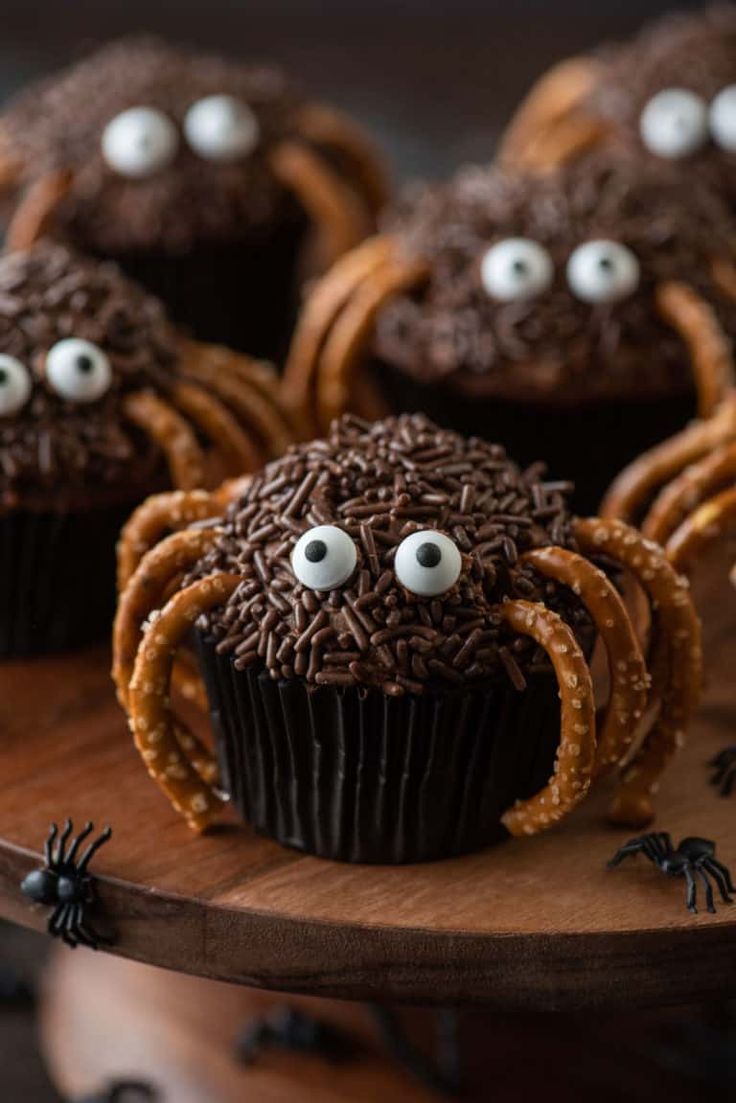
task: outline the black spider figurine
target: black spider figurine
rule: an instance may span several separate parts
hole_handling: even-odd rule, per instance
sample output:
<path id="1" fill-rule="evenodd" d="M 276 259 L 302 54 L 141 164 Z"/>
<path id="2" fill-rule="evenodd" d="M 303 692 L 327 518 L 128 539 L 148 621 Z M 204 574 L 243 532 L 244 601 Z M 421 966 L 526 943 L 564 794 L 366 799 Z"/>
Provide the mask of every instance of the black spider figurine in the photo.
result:
<path id="1" fill-rule="evenodd" d="M 693 913 L 697 913 L 696 898 L 697 890 L 695 874 L 699 877 L 704 887 L 707 909 L 711 914 L 716 911 L 709 876 L 715 881 L 724 903 L 733 903 L 730 893 L 736 892 L 728 868 L 715 858 L 715 845 L 713 841 L 697 837 L 688 837 L 682 840 L 676 850 L 673 846 L 670 834 L 666 832 L 646 834 L 631 840 L 618 850 L 608 864 L 609 868 L 617 866 L 628 856 L 642 853 L 653 862 L 665 873 L 674 877 L 684 877 L 687 884 L 687 908 Z"/>
<path id="2" fill-rule="evenodd" d="M 245 1064 L 251 1064 L 264 1049 L 278 1049 L 318 1055 L 334 1063 L 350 1060 L 355 1054 L 355 1042 L 349 1035 L 331 1024 L 286 1006 L 265 1017 L 259 1017 L 249 1023 L 236 1042 L 238 1059 Z"/>
<path id="3" fill-rule="evenodd" d="M 711 780 L 711 784 L 718 788 L 721 796 L 726 797 L 730 796 L 736 786 L 736 745 L 724 749 L 707 763 L 714 771 Z"/>
<path id="4" fill-rule="evenodd" d="M 73 831 L 72 821 L 67 819 L 57 844 L 58 826 L 53 823 L 44 846 L 45 865 L 27 875 L 21 885 L 22 892 L 36 903 L 55 906 L 47 926 L 49 935 L 61 938 L 71 949 L 80 944 L 94 949 L 110 940 L 99 934 L 89 923 L 87 913 L 95 899 L 94 880 L 87 870 L 90 860 L 98 849 L 108 841 L 113 831 L 109 826 L 92 842 L 87 846 L 78 862 L 76 860 L 80 846 L 93 831 L 94 826 L 90 821 L 73 840 L 68 850 L 66 848 Z"/>

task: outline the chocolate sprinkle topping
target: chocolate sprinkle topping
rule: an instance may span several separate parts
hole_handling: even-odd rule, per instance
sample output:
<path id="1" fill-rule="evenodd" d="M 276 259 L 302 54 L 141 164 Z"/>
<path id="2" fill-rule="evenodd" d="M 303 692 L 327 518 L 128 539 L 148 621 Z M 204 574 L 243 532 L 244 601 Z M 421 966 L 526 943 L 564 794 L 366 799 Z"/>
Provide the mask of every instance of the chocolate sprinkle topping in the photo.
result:
<path id="1" fill-rule="evenodd" d="M 717 308 L 728 332 L 736 332 L 736 307 L 722 300 L 710 277 L 713 256 L 728 255 L 735 234 L 731 215 L 722 201 L 706 186 L 694 188 L 686 174 L 665 174 L 658 166 L 600 151 L 551 176 L 543 177 L 477 168 L 466 168 L 447 184 L 411 188 L 386 220 L 385 227 L 410 255 L 425 258 L 430 264 L 430 278 L 420 290 L 400 296 L 380 314 L 374 350 L 380 359 L 426 383 L 443 382 L 469 394 L 570 404 L 583 400 L 683 393 L 693 386 L 688 352 L 680 338 L 659 319 L 654 301 L 655 284 L 666 279 L 684 279 Z M 640 284 L 632 295 L 616 303 L 592 305 L 575 298 L 566 281 L 566 264 L 573 250 L 587 241 L 602 238 L 620 242 L 635 253 L 641 268 Z M 547 249 L 554 266 L 554 284 L 537 298 L 501 303 L 490 296 L 481 283 L 480 262 L 486 251 L 498 241 L 513 237 L 531 238 Z"/>
<path id="2" fill-rule="evenodd" d="M 349 415 L 334 423 L 327 439 L 296 446 L 254 478 L 243 497 L 227 510 L 212 549 L 204 556 L 191 578 L 201 578 L 222 570 L 242 574 L 243 581 L 224 608 L 204 616 L 199 626 L 216 639 L 219 652 L 232 654 L 237 670 L 260 660 L 274 679 L 300 677 L 312 685 L 380 687 L 387 694 L 419 693 L 430 683 L 461 685 L 505 670 L 514 685 L 522 689 L 525 673 L 543 663 L 541 654 L 527 638 L 506 639 L 492 607 L 506 599 L 521 597 L 555 608 L 575 630 L 589 627 L 587 615 L 571 591 L 542 578 L 518 562 L 524 549 L 553 544 L 573 547 L 565 484 L 544 481 L 541 464 L 522 473 L 500 446 L 440 429 L 422 415 L 406 415 L 370 425 Z M 436 528 L 455 541 L 463 557 L 460 579 L 447 593 L 427 600 L 411 593 L 397 580 L 393 564 L 398 546 L 411 532 Z M 291 551 L 303 532 L 324 523 L 339 526 L 354 538 L 358 560 L 354 575 L 340 588 L 326 594 L 309 590 L 297 580 L 290 562 Z"/>

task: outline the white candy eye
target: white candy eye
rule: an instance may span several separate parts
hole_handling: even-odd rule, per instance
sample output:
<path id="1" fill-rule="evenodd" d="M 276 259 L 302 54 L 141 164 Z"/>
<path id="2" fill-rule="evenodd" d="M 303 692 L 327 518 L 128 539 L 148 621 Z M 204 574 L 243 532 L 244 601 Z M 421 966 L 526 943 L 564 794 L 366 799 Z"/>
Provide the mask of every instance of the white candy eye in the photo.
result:
<path id="1" fill-rule="evenodd" d="M 460 553 L 454 542 L 444 534 L 433 530 L 426 530 L 413 533 L 404 539 L 397 549 L 394 565 L 398 581 L 408 590 L 420 596 L 432 597 L 445 593 L 455 584 L 461 572 L 462 562 Z"/>
<path id="2" fill-rule="evenodd" d="M 188 110 L 184 123 L 184 130 L 188 143 L 197 154 L 208 160 L 225 163 L 236 161 L 245 157 L 253 150 L 259 140 L 259 126 L 257 118 L 247 104 L 230 95 L 213 95 L 197 102 Z"/>
<path id="3" fill-rule="evenodd" d="M 714 141 L 723 149 L 729 152 L 736 152 L 736 84 L 727 86 L 718 93 L 711 103 L 709 111 L 710 130 Z"/>
<path id="4" fill-rule="evenodd" d="M 537 296 L 549 288 L 553 279 L 553 263 L 547 251 L 535 241 L 523 238 L 508 238 L 493 245 L 484 255 L 481 262 L 481 277 L 484 288 L 490 296 L 503 302 L 528 299 Z"/>
<path id="5" fill-rule="evenodd" d="M 20 361 L 9 355 L 0 354 L 0 417 L 11 416 L 17 413 L 26 403 L 30 396 L 32 385 L 30 374 L 28 370 Z"/>
<path id="6" fill-rule="evenodd" d="M 354 572 L 357 562 L 357 554 L 354 542 L 344 530 L 332 525 L 322 525 L 313 528 L 302 535 L 294 547 L 291 558 L 293 571 L 299 581 L 310 589 L 318 591 L 328 591 L 340 586 L 348 580 Z"/>
<path id="7" fill-rule="evenodd" d="M 635 255 L 626 246 L 614 241 L 602 239 L 588 242 L 575 249 L 569 258 L 566 271 L 568 284 L 573 294 L 582 301 L 590 303 L 604 303 L 617 301 L 632 294 L 639 283 L 639 263 Z"/>
<path id="8" fill-rule="evenodd" d="M 651 153 L 669 159 L 679 159 L 689 156 L 704 145 L 708 137 L 708 110 L 706 104 L 698 95 L 684 89 L 670 88 L 657 93 L 646 105 L 640 117 L 640 132 L 642 140 Z"/>
<path id="9" fill-rule="evenodd" d="M 111 120 L 104 129 L 101 142 L 103 155 L 109 166 L 122 176 L 138 179 L 150 177 L 163 169 L 172 162 L 177 152 L 179 141 L 178 131 L 173 121 L 161 111 L 146 107 L 134 107 L 123 112 Z"/>
<path id="10" fill-rule="evenodd" d="M 99 347 L 83 339 L 71 338 L 60 341 L 48 351 L 46 363 L 46 376 L 50 385 L 62 398 L 79 403 L 91 403 L 102 397 L 110 387 L 112 380 L 112 372 L 109 360 Z"/>

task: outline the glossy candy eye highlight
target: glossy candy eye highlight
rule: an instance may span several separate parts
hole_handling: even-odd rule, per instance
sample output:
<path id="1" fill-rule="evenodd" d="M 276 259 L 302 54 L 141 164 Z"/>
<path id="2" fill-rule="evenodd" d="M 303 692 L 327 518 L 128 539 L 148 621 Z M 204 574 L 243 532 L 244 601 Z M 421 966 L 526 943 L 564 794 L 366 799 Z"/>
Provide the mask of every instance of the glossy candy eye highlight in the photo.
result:
<path id="1" fill-rule="evenodd" d="M 236 161 L 245 157 L 254 149 L 258 141 L 260 132 L 257 118 L 248 105 L 230 95 L 213 95 L 197 102 L 188 110 L 184 123 L 184 133 L 191 148 L 200 156 L 210 161 L 226 163 Z"/>
<path id="2" fill-rule="evenodd" d="M 354 542 L 344 530 L 332 525 L 321 525 L 313 528 L 302 535 L 294 547 L 291 558 L 292 568 L 299 582 L 310 589 L 318 591 L 329 591 L 342 585 L 352 576 L 357 564 L 357 554 Z"/>
<path id="3" fill-rule="evenodd" d="M 179 136 L 176 126 L 163 112 L 147 107 L 134 107 L 119 114 L 108 123 L 103 133 L 101 142 L 103 155 L 109 166 L 120 175 L 135 179 L 140 179 L 152 176 L 163 169 L 172 162 L 178 150 Z"/>
<path id="4" fill-rule="evenodd" d="M 27 402 L 31 394 L 32 384 L 29 371 L 20 361 L 13 357 L 5 354 L 0 354 L 0 417 L 7 417 L 16 414 Z"/>
<path id="5" fill-rule="evenodd" d="M 485 290 L 492 297 L 504 302 L 533 298 L 548 289 L 553 279 L 553 263 L 547 251 L 535 241 L 524 238 L 508 238 L 497 243 L 487 250 L 481 261 L 481 279 Z"/>
<path id="6" fill-rule="evenodd" d="M 79 403 L 89 403 L 99 400 L 108 390 L 112 381 L 112 371 L 110 363 L 106 355 L 99 347 L 88 341 L 76 338 L 69 338 L 56 343 L 48 353 L 46 363 L 46 376 L 50 385 L 62 398 Z"/>
<path id="7" fill-rule="evenodd" d="M 661 157 L 675 160 L 689 156 L 705 144 L 708 137 L 708 109 L 705 102 L 695 93 L 679 88 L 668 88 L 658 93 L 647 103 L 640 117 L 640 132 L 642 140 L 649 151 Z"/>
<path id="8" fill-rule="evenodd" d="M 454 542 L 442 533 L 432 529 L 413 533 L 404 539 L 397 549 L 394 566 L 397 579 L 406 589 L 419 596 L 431 597 L 440 595 L 451 589 L 460 575 L 462 563 L 460 552 Z"/>
<path id="9" fill-rule="evenodd" d="M 712 138 L 720 148 L 728 152 L 736 152 L 736 84 L 725 87 L 719 92 L 711 102 L 709 110 L 709 121 Z"/>
<path id="10" fill-rule="evenodd" d="M 574 250 L 567 263 L 567 280 L 572 293 L 580 300 L 590 303 L 605 303 L 621 300 L 634 292 L 639 282 L 639 263 L 633 252 L 625 246 L 615 241 L 602 239 L 585 243 Z"/>

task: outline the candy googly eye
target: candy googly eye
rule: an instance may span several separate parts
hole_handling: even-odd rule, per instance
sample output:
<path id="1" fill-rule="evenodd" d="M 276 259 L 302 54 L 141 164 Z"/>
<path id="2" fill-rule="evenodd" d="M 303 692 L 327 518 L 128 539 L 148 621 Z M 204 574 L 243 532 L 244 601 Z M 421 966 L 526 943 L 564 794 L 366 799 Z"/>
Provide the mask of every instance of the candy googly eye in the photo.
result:
<path id="1" fill-rule="evenodd" d="M 723 88 L 712 101 L 709 110 L 709 122 L 711 135 L 718 146 L 728 152 L 736 152 L 736 84 Z"/>
<path id="2" fill-rule="evenodd" d="M 708 107 L 702 98 L 690 91 L 678 88 L 669 88 L 657 93 L 646 105 L 640 117 L 640 132 L 642 140 L 649 151 L 661 157 L 674 160 L 686 157 L 697 151 L 706 143 L 708 136 Z"/>
<path id="3" fill-rule="evenodd" d="M 397 579 L 409 591 L 419 596 L 430 597 L 441 595 L 451 589 L 460 575 L 462 564 L 460 552 L 454 542 L 443 533 L 433 530 L 413 532 L 400 543 L 395 556 L 394 566 Z"/>
<path id="4" fill-rule="evenodd" d="M 135 179 L 142 179 L 152 176 L 169 165 L 175 158 L 179 143 L 179 134 L 173 121 L 161 111 L 147 107 L 133 107 L 119 114 L 108 123 L 103 133 L 101 143 L 103 156 L 113 170 L 123 176 Z"/>
<path id="5" fill-rule="evenodd" d="M 0 417 L 13 416 L 28 402 L 32 388 L 32 383 L 29 371 L 20 361 L 13 357 L 5 354 L 0 354 Z"/>
<path id="6" fill-rule="evenodd" d="M 291 559 L 293 571 L 299 582 L 310 589 L 317 591 L 327 591 L 337 588 L 346 582 L 354 572 L 357 564 L 357 552 L 353 539 L 343 530 L 333 525 L 321 525 L 311 529 L 300 537 L 293 550 Z"/>
<path id="7" fill-rule="evenodd" d="M 620 300 L 632 294 L 638 286 L 640 270 L 638 260 L 632 251 L 618 242 L 603 239 L 588 242 L 576 248 L 569 258 L 566 271 L 568 284 L 573 294 L 580 300 L 590 303 L 606 303 Z"/>
<path id="8" fill-rule="evenodd" d="M 485 290 L 492 297 L 503 302 L 528 299 L 538 296 L 550 287 L 554 273 L 552 260 L 546 250 L 535 241 L 524 238 L 508 238 L 497 243 L 487 250 L 481 261 L 481 280 Z"/>
<path id="9" fill-rule="evenodd" d="M 260 133 L 259 123 L 256 116 L 247 104 L 230 95 L 213 95 L 196 102 L 187 112 L 184 123 L 184 133 L 191 148 L 200 156 L 210 161 L 226 163 L 236 161 L 247 156 L 256 147 Z"/>
<path id="10" fill-rule="evenodd" d="M 52 347 L 48 353 L 46 363 L 46 377 L 51 387 L 63 398 L 76 403 L 89 403 L 99 400 L 108 390 L 112 381 L 112 371 L 110 363 L 106 355 L 99 347 L 88 341 L 76 338 L 69 338 L 61 341 Z"/>

